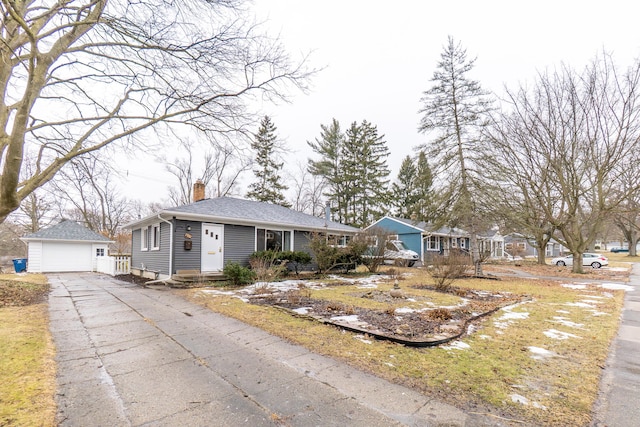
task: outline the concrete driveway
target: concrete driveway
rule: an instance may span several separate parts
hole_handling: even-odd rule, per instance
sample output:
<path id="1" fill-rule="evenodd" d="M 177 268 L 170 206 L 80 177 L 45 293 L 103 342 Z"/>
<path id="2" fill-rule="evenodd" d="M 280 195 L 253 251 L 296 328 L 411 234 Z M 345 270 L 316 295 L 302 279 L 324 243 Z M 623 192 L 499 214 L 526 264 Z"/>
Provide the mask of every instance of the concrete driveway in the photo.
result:
<path id="1" fill-rule="evenodd" d="M 353 369 L 342 363 L 288 343 L 261 330 L 194 305 L 168 290 L 148 289 L 93 273 L 66 273 L 48 275 L 52 290 L 49 299 L 51 329 L 57 350 L 56 360 L 58 365 L 57 422 L 62 426 L 357 426 L 458 426 L 501 425 L 495 421 L 468 415 L 454 407 L 431 400 L 418 393 Z"/>

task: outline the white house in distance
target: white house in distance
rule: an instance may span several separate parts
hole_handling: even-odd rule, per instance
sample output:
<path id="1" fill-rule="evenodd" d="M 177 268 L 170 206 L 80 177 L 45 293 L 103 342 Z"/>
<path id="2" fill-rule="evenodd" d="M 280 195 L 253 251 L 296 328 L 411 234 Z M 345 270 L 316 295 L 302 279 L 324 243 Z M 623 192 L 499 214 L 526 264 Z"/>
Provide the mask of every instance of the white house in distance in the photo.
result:
<path id="1" fill-rule="evenodd" d="M 20 239 L 28 245 L 27 272 L 32 273 L 67 272 L 94 271 L 98 257 L 108 256 L 108 248 L 111 240 L 73 221 L 63 220 L 58 224 L 27 235 Z"/>

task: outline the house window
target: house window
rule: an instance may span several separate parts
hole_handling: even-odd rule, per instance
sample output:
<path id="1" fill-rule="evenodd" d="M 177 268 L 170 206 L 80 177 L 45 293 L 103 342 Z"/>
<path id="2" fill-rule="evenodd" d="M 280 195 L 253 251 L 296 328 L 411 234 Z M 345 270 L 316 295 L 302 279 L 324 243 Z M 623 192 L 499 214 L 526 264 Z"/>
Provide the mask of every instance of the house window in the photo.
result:
<path id="1" fill-rule="evenodd" d="M 505 249 L 507 250 L 511 250 L 513 246 L 513 243 L 509 242 L 507 243 L 505 243 Z"/>
<path id="2" fill-rule="evenodd" d="M 96 248 L 96 255 L 97 257 L 101 257 L 105 256 L 105 252 L 104 248 Z"/>
<path id="3" fill-rule="evenodd" d="M 279 251 L 286 250 L 290 250 L 291 246 L 291 231 L 276 230 L 268 229 L 256 229 L 256 251 L 270 250 Z"/>
<path id="4" fill-rule="evenodd" d="M 456 248 L 457 246 L 457 239 L 455 238 L 451 238 L 451 246 L 452 248 Z"/>
<path id="5" fill-rule="evenodd" d="M 147 228 L 142 228 L 141 231 L 141 251 L 147 251 L 148 249 L 149 235 L 149 229 Z"/>
<path id="6" fill-rule="evenodd" d="M 438 237 L 436 236 L 429 236 L 426 240 L 426 246 L 428 251 L 439 251 L 440 249 L 440 242 Z"/>
<path id="7" fill-rule="evenodd" d="M 466 241 L 465 239 L 461 239 L 460 242 L 460 248 L 463 248 L 463 250 L 466 246 Z"/>
<path id="8" fill-rule="evenodd" d="M 351 236 L 338 235 L 328 235 L 327 239 L 327 243 L 331 246 L 342 247 L 346 247 L 351 238 Z"/>
<path id="9" fill-rule="evenodd" d="M 160 248 L 160 224 L 154 224 L 151 229 L 151 234 L 152 250 L 159 250 Z"/>
<path id="10" fill-rule="evenodd" d="M 517 245 L 518 249 L 524 251 L 526 250 L 526 242 L 518 242 Z"/>

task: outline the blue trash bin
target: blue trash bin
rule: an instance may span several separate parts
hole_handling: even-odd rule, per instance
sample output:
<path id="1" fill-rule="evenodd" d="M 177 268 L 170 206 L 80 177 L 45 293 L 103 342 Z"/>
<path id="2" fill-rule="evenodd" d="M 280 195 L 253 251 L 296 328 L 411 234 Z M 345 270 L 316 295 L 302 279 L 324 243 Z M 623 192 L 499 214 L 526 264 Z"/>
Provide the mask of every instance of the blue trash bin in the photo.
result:
<path id="1" fill-rule="evenodd" d="M 14 269 L 16 273 L 25 272 L 26 272 L 27 268 L 27 259 L 23 258 L 24 259 L 13 259 Z"/>

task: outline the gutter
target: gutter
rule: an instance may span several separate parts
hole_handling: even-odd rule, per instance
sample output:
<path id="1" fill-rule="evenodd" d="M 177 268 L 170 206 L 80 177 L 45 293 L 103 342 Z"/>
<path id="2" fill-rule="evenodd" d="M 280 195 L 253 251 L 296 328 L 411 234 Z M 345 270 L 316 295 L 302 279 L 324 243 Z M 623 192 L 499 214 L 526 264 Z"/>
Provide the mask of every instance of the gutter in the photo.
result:
<path id="1" fill-rule="evenodd" d="M 158 213 L 157 216 L 158 219 L 169 224 L 170 228 L 170 234 L 169 267 L 169 278 L 171 278 L 173 273 L 172 274 L 173 268 L 173 252 L 174 248 L 173 243 L 173 237 L 174 233 L 173 228 L 173 223 L 163 218 L 162 218 L 160 213 Z"/>

